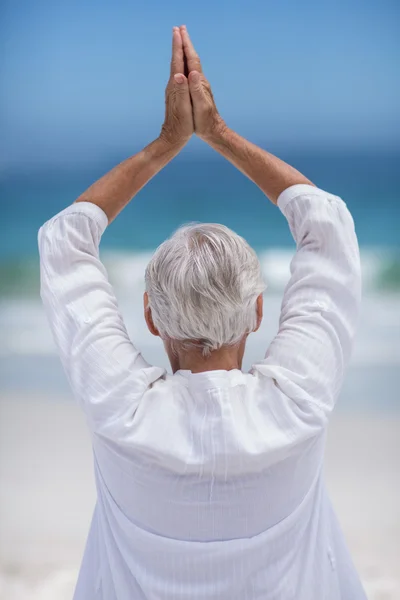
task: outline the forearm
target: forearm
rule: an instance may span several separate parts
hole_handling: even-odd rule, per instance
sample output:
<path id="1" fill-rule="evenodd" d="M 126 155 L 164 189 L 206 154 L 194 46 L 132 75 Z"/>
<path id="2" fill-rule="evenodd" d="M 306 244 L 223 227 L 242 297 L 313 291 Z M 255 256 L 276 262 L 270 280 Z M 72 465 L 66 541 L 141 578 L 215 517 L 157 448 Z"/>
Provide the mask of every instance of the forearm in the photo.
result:
<path id="1" fill-rule="evenodd" d="M 203 138 L 208 144 L 221 154 L 259 187 L 275 205 L 281 192 L 295 184 L 315 185 L 293 167 L 247 140 L 222 124 L 212 134 Z"/>
<path id="2" fill-rule="evenodd" d="M 176 144 L 169 143 L 161 138 L 158 138 L 140 152 L 119 164 L 89 187 L 75 202 L 91 202 L 100 207 L 108 217 L 108 221 L 110 224 L 129 202 L 148 182 L 154 176 L 176 156 L 187 142 L 186 139 Z"/>

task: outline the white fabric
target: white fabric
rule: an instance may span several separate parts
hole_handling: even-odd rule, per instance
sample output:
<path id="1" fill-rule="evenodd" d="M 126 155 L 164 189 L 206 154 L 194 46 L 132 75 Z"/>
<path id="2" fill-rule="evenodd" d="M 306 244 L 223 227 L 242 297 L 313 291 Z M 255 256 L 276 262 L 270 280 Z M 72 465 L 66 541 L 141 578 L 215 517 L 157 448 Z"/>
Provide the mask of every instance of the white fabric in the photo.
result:
<path id="1" fill-rule="evenodd" d="M 264 357 L 248 374 L 236 370 L 199 373 L 179 370 L 174 376 L 146 363 L 129 339 L 97 247 L 108 220 L 104 212 L 92 203 L 74 203 L 40 228 L 41 294 L 61 359 L 75 396 L 85 413 L 93 441 L 95 474 L 98 496 L 74 600 L 357 600 L 366 599 L 325 489 L 322 470 L 327 419 L 334 406 L 349 358 L 360 304 L 360 270 L 358 246 L 352 217 L 341 199 L 309 185 L 295 185 L 281 193 L 278 204 L 288 221 L 298 248 L 291 265 L 291 278 L 284 295 L 279 332 Z"/>

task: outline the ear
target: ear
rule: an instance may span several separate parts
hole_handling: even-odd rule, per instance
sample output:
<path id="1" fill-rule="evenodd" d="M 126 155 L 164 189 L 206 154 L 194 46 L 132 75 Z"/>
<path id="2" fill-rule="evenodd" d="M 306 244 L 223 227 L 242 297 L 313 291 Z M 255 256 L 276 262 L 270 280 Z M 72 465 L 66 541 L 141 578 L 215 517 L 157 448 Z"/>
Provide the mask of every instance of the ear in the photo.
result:
<path id="1" fill-rule="evenodd" d="M 256 328 L 252 331 L 256 332 L 259 328 L 261 324 L 263 316 L 263 296 L 261 293 L 257 298 L 256 308 L 257 316 L 257 323 Z"/>
<path id="2" fill-rule="evenodd" d="M 152 316 L 151 313 L 151 309 L 149 305 L 149 300 L 147 292 L 145 292 L 144 295 L 143 299 L 144 303 L 144 315 L 147 326 L 149 330 L 152 335 L 160 337 L 159 331 L 158 331 L 153 322 Z"/>

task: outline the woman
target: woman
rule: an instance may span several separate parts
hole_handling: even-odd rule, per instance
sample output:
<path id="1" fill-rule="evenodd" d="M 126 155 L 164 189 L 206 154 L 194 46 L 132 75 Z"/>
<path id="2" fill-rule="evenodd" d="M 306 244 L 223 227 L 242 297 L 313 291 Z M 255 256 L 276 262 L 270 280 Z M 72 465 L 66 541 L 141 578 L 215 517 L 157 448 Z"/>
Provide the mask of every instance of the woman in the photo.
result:
<path id="1" fill-rule="evenodd" d="M 317 188 L 298 171 L 232 132 L 221 118 L 185 26 L 174 28 L 171 75 L 166 92 L 166 117 L 159 138 L 141 152 L 118 165 L 40 229 L 41 295 L 66 373 L 75 396 L 86 415 L 93 442 L 97 500 L 74 600 L 201 600 L 361 600 L 365 597 L 325 489 L 322 471 L 327 422 L 338 395 L 351 350 L 360 302 L 360 269 L 358 245 L 351 216 L 341 199 Z M 248 176 L 285 215 L 298 248 L 291 265 L 291 278 L 284 295 L 279 330 L 265 356 L 248 374 L 240 371 L 247 337 L 262 321 L 264 287 L 256 254 L 241 237 L 219 224 L 190 225 L 179 230 L 157 250 L 146 270 L 145 316 L 150 332 L 162 338 L 174 375 L 147 363 L 130 341 L 98 251 L 101 234 L 135 194 L 183 148 L 194 132 Z"/>

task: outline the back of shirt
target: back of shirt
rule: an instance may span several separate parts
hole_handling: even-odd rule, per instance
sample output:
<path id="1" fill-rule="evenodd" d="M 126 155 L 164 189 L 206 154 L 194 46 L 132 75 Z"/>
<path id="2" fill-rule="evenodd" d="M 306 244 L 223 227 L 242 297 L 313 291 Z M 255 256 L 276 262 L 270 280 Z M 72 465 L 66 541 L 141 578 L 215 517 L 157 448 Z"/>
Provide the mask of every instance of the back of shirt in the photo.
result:
<path id="1" fill-rule="evenodd" d="M 118 574 L 116 587 L 104 588 L 102 598 L 127 598 L 135 591 L 135 598 L 193 598 L 271 600 L 322 598 L 336 600 L 343 598 L 366 600 L 327 497 L 322 475 L 324 428 L 316 434 L 312 427 L 302 427 L 302 435 L 288 425 L 286 413 L 276 408 L 286 398 L 281 396 L 272 382 L 257 376 L 231 371 L 197 376 L 178 374 L 155 386 L 154 394 L 147 392 L 152 414 L 159 415 L 146 425 L 145 415 L 135 431 L 136 446 L 123 449 L 98 440 L 95 445 L 96 478 L 98 489 L 98 528 L 103 535 L 98 558 L 93 564 L 91 552 L 87 558 L 90 566 L 83 565 L 82 572 L 103 574 L 103 586 Z M 192 378 L 197 391 L 190 392 Z M 340 570 L 336 566 L 336 560 L 341 560 Z"/>
<path id="2" fill-rule="evenodd" d="M 292 513 L 309 491 L 319 474 L 323 457 L 324 430 L 320 429 L 316 436 L 315 424 L 302 422 L 296 418 L 285 397 L 270 379 L 233 370 L 228 372 L 217 371 L 196 375 L 180 372 L 156 383 L 145 395 L 132 425 L 131 435 L 123 445 L 102 439 L 95 440 L 95 454 L 102 480 L 123 512 L 140 527 L 158 534 L 183 540 L 211 541 L 253 536 L 273 526 Z"/>
<path id="3" fill-rule="evenodd" d="M 291 264 L 291 277 L 284 295 L 278 333 L 264 357 L 247 375 L 236 370 L 198 373 L 179 371 L 172 376 L 146 362 L 130 341 L 104 268 L 98 257 L 98 245 L 108 219 L 100 208 L 84 201 L 65 210 L 42 227 L 39 236 L 43 300 L 60 354 L 72 388 L 85 413 L 93 442 L 98 500 L 76 591 L 75 599 L 142 599 L 311 600 L 350 598 L 357 600 L 365 598 L 324 489 L 321 469 L 327 421 L 337 399 L 350 355 L 360 302 L 360 269 L 358 247 L 352 217 L 341 199 L 309 185 L 295 185 L 283 192 L 277 202 L 287 219 L 298 248 Z"/>

